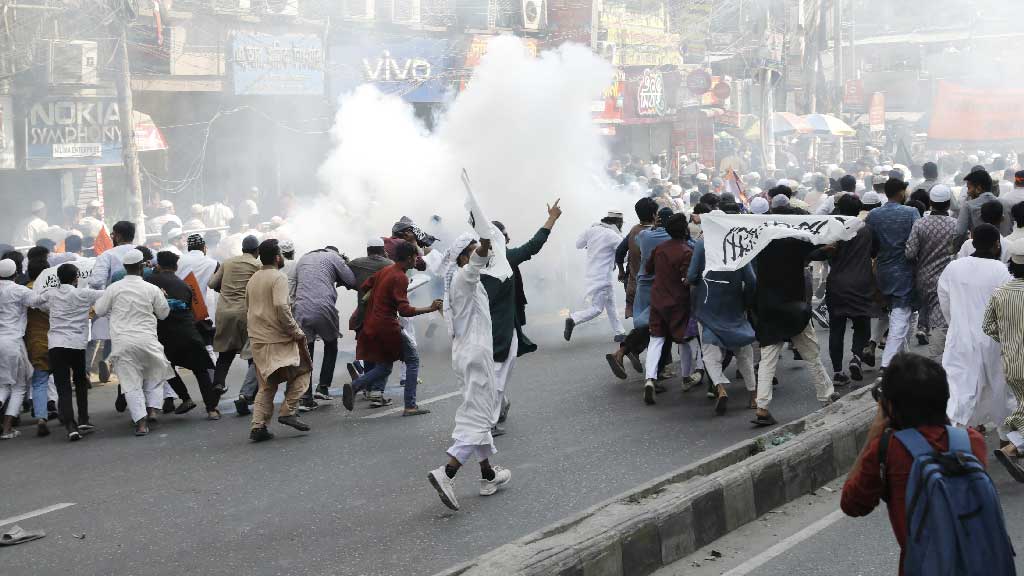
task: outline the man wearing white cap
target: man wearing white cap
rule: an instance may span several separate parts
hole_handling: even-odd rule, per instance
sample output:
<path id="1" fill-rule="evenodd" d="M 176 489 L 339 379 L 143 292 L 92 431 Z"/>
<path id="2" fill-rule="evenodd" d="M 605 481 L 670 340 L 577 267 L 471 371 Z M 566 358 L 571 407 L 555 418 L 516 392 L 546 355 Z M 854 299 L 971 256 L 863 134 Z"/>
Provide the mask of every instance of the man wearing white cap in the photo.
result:
<path id="1" fill-rule="evenodd" d="M 603 311 L 607 313 L 614 337 L 620 339 L 624 336 L 625 331 L 615 308 L 613 284 L 613 273 L 615 269 L 615 251 L 622 239 L 621 230 L 623 222 L 623 213 L 614 210 L 608 212 L 605 218 L 590 227 L 581 234 L 576 243 L 577 249 L 587 249 L 587 254 L 585 278 L 587 292 L 584 300 L 590 305 L 583 310 L 572 313 L 565 323 L 564 336 L 566 342 L 570 340 L 575 326 L 594 319 Z"/>
<path id="2" fill-rule="evenodd" d="M 98 200 L 94 200 L 89 202 L 86 208 L 86 214 L 79 221 L 78 225 L 85 238 L 95 238 L 105 226 L 102 217 L 102 203 Z"/>
<path id="3" fill-rule="evenodd" d="M 769 203 L 765 198 L 761 197 L 755 197 L 750 204 L 750 210 L 752 214 L 767 214 L 769 210 Z"/>
<path id="4" fill-rule="evenodd" d="M 987 306 L 983 321 L 983 332 L 1000 344 L 1002 360 L 1007 386 L 1013 394 L 1017 404 L 1014 412 L 1003 421 L 1008 444 L 995 452 L 995 456 L 1008 470 L 1015 480 L 1024 483 L 1024 238 L 1011 243 L 1008 250 L 1010 254 L 1009 270 L 1014 279 L 995 290 Z"/>
<path id="5" fill-rule="evenodd" d="M 12 439 L 20 435 L 19 431 L 12 428 L 14 418 L 18 416 L 27 387 L 33 371 L 24 341 L 28 308 L 39 305 L 39 294 L 28 288 L 17 284 L 13 281 L 18 268 L 13 260 L 0 260 L 0 404 L 4 409 L 0 439 Z"/>
<path id="6" fill-rule="evenodd" d="M 185 231 L 189 231 L 198 230 L 206 228 L 203 218 L 204 209 L 201 204 L 193 204 L 190 209 L 190 218 L 182 226 Z"/>
<path id="7" fill-rule="evenodd" d="M 180 257 L 182 256 L 186 248 L 184 232 L 180 224 L 169 222 L 164 225 L 162 232 L 163 236 L 163 241 L 160 251 L 169 251 Z"/>
<path id="8" fill-rule="evenodd" d="M 168 200 L 161 200 L 158 205 L 158 210 L 159 214 L 148 221 L 146 226 L 148 230 L 159 231 L 163 232 L 165 225 L 169 222 L 173 222 L 179 230 L 182 226 L 182 221 L 175 213 L 174 204 Z"/>
<path id="9" fill-rule="evenodd" d="M 914 224 L 905 249 L 906 257 L 914 265 L 915 287 L 921 302 L 920 316 L 922 325 L 931 331 L 929 342 L 929 354 L 935 361 L 941 361 L 942 353 L 945 344 L 946 322 L 939 305 L 937 290 L 938 277 L 953 259 L 952 249 L 956 236 L 956 219 L 949 215 L 952 195 L 949 187 L 943 184 L 936 184 L 929 190 L 929 203 L 932 210 Z"/>
<path id="10" fill-rule="evenodd" d="M 68 232 L 57 226 L 51 226 L 44 220 L 47 212 L 46 206 L 43 202 L 36 200 L 31 203 L 31 214 L 18 225 L 12 242 L 15 247 L 35 246 L 38 240 L 45 238 L 58 242 L 64 239 Z"/>
<path id="11" fill-rule="evenodd" d="M 165 355 L 163 347 L 158 340 L 157 321 L 168 317 L 170 310 L 166 297 L 160 288 L 143 280 L 143 255 L 138 249 L 131 249 L 123 256 L 124 278 L 110 285 L 95 306 L 97 316 L 110 316 L 110 331 L 112 346 L 111 360 L 114 373 L 118 378 L 138 437 L 148 434 L 147 416 L 153 422 L 163 401 L 163 381 L 174 378 L 175 374 Z"/>

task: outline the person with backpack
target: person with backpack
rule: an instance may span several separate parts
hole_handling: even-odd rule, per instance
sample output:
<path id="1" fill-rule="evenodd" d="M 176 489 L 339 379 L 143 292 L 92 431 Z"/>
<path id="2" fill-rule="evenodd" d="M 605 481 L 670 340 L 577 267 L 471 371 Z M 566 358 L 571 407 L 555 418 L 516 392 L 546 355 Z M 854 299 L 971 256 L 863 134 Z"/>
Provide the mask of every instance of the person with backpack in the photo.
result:
<path id="1" fill-rule="evenodd" d="M 984 437 L 975 430 L 951 427 L 945 412 L 950 393 L 946 375 L 941 365 L 925 356 L 902 353 L 893 358 L 880 383 L 873 391 L 879 408 L 868 432 L 867 440 L 844 485 L 841 498 L 841 509 L 850 517 L 866 516 L 876 508 L 882 499 L 886 502 L 891 525 L 901 550 L 899 574 L 908 576 L 941 574 L 1005 576 L 1015 574 L 1012 545 L 1006 532 L 1002 511 L 994 485 L 986 472 L 986 447 Z"/>

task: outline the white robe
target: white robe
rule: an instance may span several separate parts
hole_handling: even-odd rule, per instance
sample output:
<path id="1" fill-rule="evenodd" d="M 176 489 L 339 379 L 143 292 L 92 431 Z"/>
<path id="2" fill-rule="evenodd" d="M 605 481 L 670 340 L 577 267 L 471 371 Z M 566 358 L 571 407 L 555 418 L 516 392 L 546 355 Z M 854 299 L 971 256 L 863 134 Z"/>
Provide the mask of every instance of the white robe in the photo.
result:
<path id="1" fill-rule="evenodd" d="M 110 315 L 110 333 L 112 344 L 110 359 L 123 391 L 128 392 L 142 389 L 144 381 L 158 382 L 172 378 L 174 374 L 157 336 L 157 321 L 164 319 L 169 315 L 170 309 L 162 290 L 138 276 L 129 275 L 106 289 L 105 293 L 95 305 L 95 311 L 98 316 Z"/>
<path id="2" fill-rule="evenodd" d="M 449 309 L 445 312 L 450 315 L 450 324 L 453 331 L 452 362 L 457 381 L 464 391 L 463 402 L 457 410 L 452 438 L 465 444 L 490 446 L 496 452 L 490 429 L 496 424 L 493 408 L 498 400 L 497 385 L 493 357 L 492 334 L 489 302 L 486 292 L 480 282 L 481 270 L 488 264 L 488 258 L 480 257 L 473 251 L 469 262 L 455 273 L 449 291 Z"/>
<path id="3" fill-rule="evenodd" d="M 85 216 L 80 220 L 78 225 L 84 235 L 83 238 L 91 238 L 95 239 L 99 233 L 105 226 L 101 220 L 90 216 Z"/>
<path id="4" fill-rule="evenodd" d="M 18 225 L 12 242 L 15 247 L 35 246 L 38 239 L 47 238 L 57 243 L 61 242 L 68 235 L 67 231 L 57 226 L 51 226 L 44 220 L 36 216 L 31 216 Z"/>
<path id="5" fill-rule="evenodd" d="M 27 311 L 29 307 L 37 307 L 39 303 L 39 294 L 32 290 L 8 280 L 2 280 L 0 284 L 0 401 L 14 402 L 8 408 L 19 407 L 33 370 L 27 354 L 24 338 L 27 321 Z"/>
<path id="6" fill-rule="evenodd" d="M 576 245 L 577 249 L 587 249 L 587 255 L 585 276 L 586 288 L 588 297 L 592 297 L 612 286 L 612 276 L 615 266 L 615 252 L 622 239 L 622 235 L 614 225 L 601 223 L 593 225 L 585 230 L 577 240 Z"/>
<path id="7" fill-rule="evenodd" d="M 994 423 L 1001 424 L 1011 410 L 1010 400 L 1002 365 L 1000 344 L 982 332 L 982 326 L 985 309 L 995 290 L 1012 279 L 1006 267 L 1000 261 L 970 256 L 951 262 L 941 274 L 938 284 L 938 295 L 942 311 L 949 324 L 942 364 L 947 373 L 950 391 L 947 413 L 954 425 L 969 426 Z"/>

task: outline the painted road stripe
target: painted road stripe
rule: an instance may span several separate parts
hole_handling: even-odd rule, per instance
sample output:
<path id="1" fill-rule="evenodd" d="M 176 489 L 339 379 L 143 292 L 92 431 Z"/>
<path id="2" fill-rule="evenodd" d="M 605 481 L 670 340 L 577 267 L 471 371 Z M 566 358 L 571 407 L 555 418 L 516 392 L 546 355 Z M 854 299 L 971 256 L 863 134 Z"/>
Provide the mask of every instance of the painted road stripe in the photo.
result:
<path id="1" fill-rule="evenodd" d="M 842 510 L 837 510 L 769 548 L 756 556 L 727 572 L 722 576 L 744 576 L 752 572 L 764 564 L 818 533 L 822 530 L 833 524 L 845 516 Z"/>
<path id="2" fill-rule="evenodd" d="M 46 507 L 42 508 L 20 515 L 0 520 L 0 526 L 4 526 L 16 523 L 28 519 L 73 506 L 76 504 L 74 503 L 59 503 Z"/>
<path id="3" fill-rule="evenodd" d="M 457 390 L 452 392 L 423 400 L 417 402 L 417 405 L 424 405 L 448 399 L 462 394 L 462 390 Z M 402 406 L 375 413 L 361 418 L 366 419 L 370 419 L 379 418 L 402 412 L 404 410 L 404 406 Z M 396 400 L 401 402 L 401 397 Z"/>

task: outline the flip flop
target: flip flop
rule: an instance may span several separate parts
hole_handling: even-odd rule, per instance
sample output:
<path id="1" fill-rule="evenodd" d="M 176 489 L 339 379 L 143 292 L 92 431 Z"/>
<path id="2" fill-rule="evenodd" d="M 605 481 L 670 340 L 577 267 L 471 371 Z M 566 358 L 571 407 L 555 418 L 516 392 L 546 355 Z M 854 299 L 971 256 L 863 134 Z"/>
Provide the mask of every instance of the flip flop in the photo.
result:
<path id="1" fill-rule="evenodd" d="M 1009 473 L 1017 482 L 1024 483 L 1024 468 L 1012 458 L 1006 454 L 1003 450 L 999 449 L 994 451 L 994 454 L 999 462 L 1004 465 Z"/>
<path id="2" fill-rule="evenodd" d="M 403 410 L 402 415 L 403 417 L 410 416 L 408 417 L 414 416 L 423 415 L 431 413 L 430 409 L 424 409 L 418 407 L 412 410 Z"/>
<path id="3" fill-rule="evenodd" d="M 8 531 L 0 535 L 0 546 L 10 546 L 42 538 L 46 535 L 44 531 L 27 531 L 16 525 Z"/>
<path id="4" fill-rule="evenodd" d="M 606 359 L 613 374 L 620 379 L 627 379 L 627 374 L 623 365 L 617 362 L 614 354 L 607 354 Z"/>

